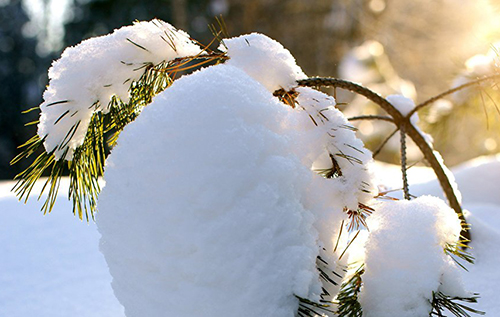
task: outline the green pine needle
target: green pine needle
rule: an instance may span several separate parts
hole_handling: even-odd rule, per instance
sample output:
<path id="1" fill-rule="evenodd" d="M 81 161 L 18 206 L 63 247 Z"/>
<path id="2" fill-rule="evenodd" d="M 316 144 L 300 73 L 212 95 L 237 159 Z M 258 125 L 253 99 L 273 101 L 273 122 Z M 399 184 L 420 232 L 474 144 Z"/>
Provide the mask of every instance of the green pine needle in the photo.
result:
<path id="1" fill-rule="evenodd" d="M 453 259 L 455 263 L 465 270 L 468 271 L 466 267 L 461 263 L 459 261 L 457 258 L 461 259 L 471 264 L 475 264 L 474 263 L 475 258 L 469 253 L 465 250 L 468 248 L 467 244 L 468 240 L 466 239 L 462 239 L 453 244 L 447 243 L 444 247 L 444 252 L 448 255 Z"/>
<path id="2" fill-rule="evenodd" d="M 343 283 L 340 289 L 339 293 L 336 298 L 336 302 L 338 303 L 338 308 L 337 313 L 339 317 L 362 317 L 362 308 L 359 302 L 358 297 L 362 284 L 362 279 L 361 277 L 364 272 L 364 265 L 361 265 L 351 277 L 347 281 Z"/>
<path id="3" fill-rule="evenodd" d="M 299 317 L 309 317 L 324 316 L 329 313 L 334 313 L 329 304 L 317 303 L 308 299 L 295 295 L 295 296 L 299 301 L 299 305 L 296 316 Z"/>
<path id="4" fill-rule="evenodd" d="M 73 213 L 83 220 L 84 215 L 87 221 L 94 219 L 100 187 L 98 180 L 103 174 L 107 145 L 111 148 L 116 144 L 119 135 L 125 126 L 136 119 L 144 107 L 151 103 L 154 97 L 171 85 L 178 72 L 191 71 L 209 62 L 222 62 L 228 58 L 223 54 L 215 53 L 183 58 L 158 64 L 144 63 L 137 70 L 144 71 L 139 80 L 130 83 L 130 102 L 124 103 L 114 95 L 108 105 L 109 111 L 105 114 L 98 112 L 94 113 L 91 119 L 82 145 L 76 148 L 71 161 L 64 160 L 68 152 L 67 146 L 74 136 L 81 122 L 78 122 L 71 128 L 56 149 L 66 149 L 59 161 L 55 159 L 54 151 L 47 153 L 44 149 L 44 139 L 36 135 L 21 146 L 22 152 L 12 160 L 10 164 L 15 164 L 43 150 L 29 167 L 14 178 L 18 180 L 13 190 L 21 200 L 27 201 L 37 181 L 48 171 L 49 175 L 39 195 L 38 200 L 47 190 L 47 197 L 42 207 L 43 214 L 50 213 L 56 200 L 61 178 L 64 174 L 69 173 L 69 196 L 73 204 Z M 47 107 L 70 102 L 70 100 L 61 100 L 47 105 Z M 69 109 L 57 119 L 55 124 L 69 114 Z M 127 40 L 141 49 L 148 50 L 129 39 Z M 99 101 L 88 107 L 98 109 Z M 36 107 L 24 112 L 29 112 L 40 108 Z M 35 120 L 32 124 L 39 123 Z M 198 59 L 202 61 L 193 62 Z"/>
<path id="5" fill-rule="evenodd" d="M 455 301 L 460 301 L 468 303 L 477 303 L 478 296 L 473 296 L 468 298 L 454 297 L 449 296 L 444 294 L 440 292 L 433 292 L 433 299 L 431 303 L 432 307 L 432 311 L 430 312 L 429 316 L 435 316 L 442 317 L 447 316 L 442 313 L 446 310 L 450 311 L 454 316 L 461 317 L 470 317 L 469 312 L 474 314 L 485 315 L 485 312 L 479 311 L 471 308 L 463 304 L 458 303 Z"/>

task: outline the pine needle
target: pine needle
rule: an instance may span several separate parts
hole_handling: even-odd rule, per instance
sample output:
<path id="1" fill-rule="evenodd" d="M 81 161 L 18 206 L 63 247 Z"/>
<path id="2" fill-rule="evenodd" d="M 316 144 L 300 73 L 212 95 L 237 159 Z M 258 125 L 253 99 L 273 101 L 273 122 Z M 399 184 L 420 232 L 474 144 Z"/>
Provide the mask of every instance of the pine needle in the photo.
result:
<path id="1" fill-rule="evenodd" d="M 470 317 L 469 312 L 480 315 L 485 315 L 485 312 L 473 309 L 463 304 L 457 303 L 457 301 L 460 301 L 468 303 L 477 303 L 477 295 L 467 298 L 457 297 L 452 297 L 444 294 L 440 292 L 433 292 L 433 298 L 431 303 L 432 309 L 430 316 L 435 316 L 442 317 L 446 316 L 443 313 L 445 309 L 447 310 L 457 317 Z"/>
<path id="2" fill-rule="evenodd" d="M 362 279 L 361 277 L 364 273 L 364 265 L 361 265 L 352 276 L 350 279 L 343 283 L 337 296 L 336 301 L 338 306 L 337 315 L 339 317 L 362 317 L 362 308 L 359 302 L 358 296 L 362 286 Z"/>
<path id="3" fill-rule="evenodd" d="M 358 236 L 360 232 L 361 231 L 358 231 L 348 244 L 342 253 L 339 257 L 339 259 L 340 261 L 348 249 L 354 241 Z"/>
<path id="4" fill-rule="evenodd" d="M 134 45 L 139 48 L 145 51 L 150 52 L 150 51 L 143 46 L 138 44 L 138 43 L 135 42 L 128 38 L 126 40 Z"/>
<path id="5" fill-rule="evenodd" d="M 118 136 L 125 126 L 137 118 L 143 108 L 152 102 L 154 96 L 161 92 L 173 83 L 172 73 L 174 77 L 178 72 L 191 71 L 211 62 L 214 63 L 226 60 L 227 56 L 223 53 L 208 54 L 201 52 L 200 54 L 154 65 L 150 63 L 144 63 L 135 70 L 144 72 L 138 81 L 125 80 L 130 83 L 130 99 L 129 103 L 124 103 L 114 95 L 108 103 L 109 112 L 105 114 L 98 112 L 100 101 L 94 103 L 88 108 L 96 110 L 91 119 L 82 145 L 75 149 L 71 161 L 66 161 L 68 146 L 80 126 L 80 120 L 71 127 L 56 149 L 66 149 L 60 160 L 56 160 L 53 152 L 42 152 L 27 169 L 16 176 L 17 182 L 13 189 L 20 200 L 27 201 L 36 183 L 45 172 L 49 171 L 49 177 L 43 186 L 38 198 L 40 199 L 43 193 L 47 190 L 47 197 L 42 207 L 43 214 L 50 213 L 56 201 L 62 175 L 67 172 L 70 178 L 69 197 L 73 203 L 73 213 L 83 220 L 94 219 L 94 215 L 97 209 L 97 200 L 100 190 L 98 179 L 103 173 L 106 155 L 105 146 L 113 147 L 116 143 Z M 15 164 L 44 148 L 43 144 L 45 140 L 36 135 L 21 146 L 22 152 L 12 160 L 10 164 Z M 70 100 L 61 100 L 45 105 L 50 107 L 70 102 Z M 66 109 L 54 123 L 58 123 L 71 112 Z M 131 40 L 126 40 L 143 50 L 147 49 Z M 106 145 L 105 135 L 111 133 Z M 131 66 L 133 64 L 122 61 L 123 64 Z M 35 107 L 24 112 L 29 112 L 39 107 Z M 75 111 L 71 116 L 77 115 Z M 39 123 L 35 121 L 29 124 Z"/>

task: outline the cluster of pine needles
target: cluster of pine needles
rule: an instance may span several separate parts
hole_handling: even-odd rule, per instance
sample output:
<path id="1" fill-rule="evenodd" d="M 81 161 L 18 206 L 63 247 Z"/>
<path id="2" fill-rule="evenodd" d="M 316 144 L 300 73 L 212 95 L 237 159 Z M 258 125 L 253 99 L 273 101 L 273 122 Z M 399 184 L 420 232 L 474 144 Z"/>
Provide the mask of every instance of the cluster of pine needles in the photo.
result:
<path id="1" fill-rule="evenodd" d="M 69 197 L 73 203 L 73 213 L 81 219 L 94 219 L 97 203 L 97 198 L 100 191 L 99 178 L 103 173 L 105 159 L 110 149 L 116 144 L 118 136 L 125 126 L 136 119 L 144 107 L 151 103 L 153 98 L 172 84 L 179 75 L 196 70 L 208 64 L 213 64 L 226 60 L 227 56 L 223 53 L 211 51 L 209 47 L 217 37 L 209 44 L 197 55 L 162 62 L 158 64 L 144 63 L 133 70 L 143 72 L 139 80 L 133 81 L 129 79 L 125 83 L 130 82 L 130 100 L 126 104 L 114 95 L 108 103 L 109 113 L 95 112 L 92 117 L 82 145 L 76 148 L 71 159 L 67 161 L 68 145 L 80 124 L 78 121 L 68 132 L 63 141 L 57 148 L 50 152 L 46 152 L 44 148 L 45 136 L 43 139 L 37 134 L 19 147 L 23 150 L 10 163 L 15 164 L 34 155 L 38 155 L 28 168 L 16 176 L 17 182 L 13 190 L 21 200 L 27 201 L 35 185 L 40 178 L 48 173 L 48 177 L 39 193 L 38 200 L 47 191 L 47 197 L 42 207 L 43 214 L 50 213 L 55 203 L 62 176 L 69 175 Z M 167 39 L 163 39 L 176 51 L 176 47 L 166 31 Z M 60 159 L 55 159 L 55 150 L 64 150 Z M 148 50 L 143 46 L 130 40 L 131 44 L 142 50 Z M 68 100 L 61 100 L 50 105 L 61 104 L 69 102 Z M 100 102 L 98 101 L 89 107 L 98 108 Z M 133 67 L 135 65 L 122 61 L 123 64 Z M 38 120 L 26 124 L 31 125 L 38 124 Z M 27 111 L 39 110 L 38 106 Z M 66 113 L 54 123 L 58 122 Z"/>

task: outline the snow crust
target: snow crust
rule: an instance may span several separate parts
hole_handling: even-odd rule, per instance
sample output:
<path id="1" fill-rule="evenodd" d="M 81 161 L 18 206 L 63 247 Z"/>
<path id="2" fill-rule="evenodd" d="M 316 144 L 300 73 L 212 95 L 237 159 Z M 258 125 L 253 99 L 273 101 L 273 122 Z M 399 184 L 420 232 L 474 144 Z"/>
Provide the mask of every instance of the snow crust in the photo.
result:
<path id="1" fill-rule="evenodd" d="M 55 61 L 49 71 L 49 85 L 44 93 L 44 102 L 40 105 L 41 111 L 40 122 L 38 126 L 38 135 L 45 140 L 44 145 L 47 152 L 55 151 L 56 160 L 62 159 L 71 160 L 74 149 L 82 144 L 91 118 L 93 113 L 101 111 L 105 113 L 109 111 L 108 104 L 112 96 L 116 96 L 127 104 L 129 100 L 129 87 L 132 82 L 139 79 L 143 72 L 145 64 L 155 64 L 177 58 L 199 54 L 202 50 L 197 44 L 192 41 L 187 33 L 176 29 L 169 24 L 159 20 L 153 20 L 149 22 L 138 22 L 131 26 L 122 27 L 107 35 L 86 40 L 76 46 L 67 48 L 59 60 Z M 72 135 L 74 125 L 78 125 L 71 139 L 66 138 Z M 66 149 L 68 153 L 64 156 Z"/>
<path id="2" fill-rule="evenodd" d="M 296 86 L 296 80 L 308 78 L 296 63 L 295 59 L 288 50 L 283 47 L 280 43 L 262 34 L 256 33 L 252 33 L 229 39 L 224 39 L 219 49 L 226 52 L 230 58 L 225 64 L 240 68 L 270 91 L 273 92 L 282 88 L 287 91 Z"/>
<path id="3" fill-rule="evenodd" d="M 454 244 L 457 240 L 461 229 L 460 222 L 454 211 L 441 200 L 430 196 L 423 196 L 411 201 L 404 200 L 384 202 L 376 207 L 376 212 L 367 220 L 370 231 L 365 247 L 365 273 L 363 277 L 363 286 L 360 298 L 364 316 L 392 316 L 396 311 L 398 316 L 416 317 L 427 316 L 431 310 L 430 301 L 432 297 L 432 292 L 439 289 L 453 292 L 451 296 L 460 296 L 469 295 L 462 288 L 458 269 L 450 258 L 443 252 L 443 248 L 447 243 Z M 449 287 L 446 283 L 452 283 L 453 287 Z"/>
<path id="4" fill-rule="evenodd" d="M 277 101 L 265 88 L 240 70 L 230 65 L 218 65 L 179 79 L 148 106 L 137 120 L 125 128 L 107 164 L 105 175 L 106 183 L 99 200 L 98 228 L 102 235 L 101 246 L 113 277 L 113 288 L 117 297 L 124 306 L 128 317 L 141 316 L 217 316 L 222 313 L 228 316 L 293 316 L 298 304 L 294 294 L 313 297 L 321 292 L 315 265 L 318 248 L 313 214 L 307 207 L 307 190 L 314 174 L 293 153 L 293 140 L 284 134 L 285 126 L 278 123 L 294 110 Z"/>

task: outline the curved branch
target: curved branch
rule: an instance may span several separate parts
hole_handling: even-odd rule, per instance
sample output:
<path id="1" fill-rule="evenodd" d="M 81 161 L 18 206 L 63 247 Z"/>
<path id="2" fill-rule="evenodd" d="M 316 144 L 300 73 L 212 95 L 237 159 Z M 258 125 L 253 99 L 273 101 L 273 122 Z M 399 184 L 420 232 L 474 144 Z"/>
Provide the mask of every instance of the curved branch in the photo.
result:
<path id="1" fill-rule="evenodd" d="M 444 168 L 434 154 L 434 151 L 417 129 L 410 123 L 409 119 L 410 115 L 406 117 L 401 114 L 392 104 L 378 94 L 367 88 L 352 82 L 334 78 L 315 77 L 297 81 L 299 86 L 314 87 L 333 87 L 345 89 L 363 96 L 380 106 L 384 110 L 392 117 L 395 124 L 399 127 L 403 127 L 406 133 L 415 143 L 423 154 L 425 158 L 434 171 L 442 188 L 448 200 L 450 207 L 454 210 L 461 221 L 465 224 L 467 223 L 463 214 L 462 209 L 454 190 Z M 464 238 L 470 240 L 470 233 L 463 229 L 461 233 Z"/>
<path id="2" fill-rule="evenodd" d="M 393 123 L 394 123 L 393 119 L 390 117 L 386 116 L 368 115 L 363 115 L 359 116 L 356 116 L 348 118 L 346 118 L 350 121 L 367 120 L 376 120 L 387 121 Z"/>
<path id="3" fill-rule="evenodd" d="M 421 103 L 414 108 L 407 116 L 407 117 L 411 117 L 414 113 L 423 108 L 448 95 L 452 94 L 463 89 L 473 86 L 485 81 L 492 80 L 498 78 L 500 78 L 500 74 L 494 74 L 496 75 L 492 75 L 479 78 L 473 81 L 469 82 L 448 90 L 433 97 Z"/>
<path id="4" fill-rule="evenodd" d="M 356 93 L 365 97 L 369 100 L 375 103 L 381 107 L 395 120 L 399 117 L 403 118 L 400 112 L 395 108 L 384 98 L 377 93 L 365 87 L 355 83 L 348 81 L 340 79 L 327 77 L 313 77 L 308 79 L 298 80 L 297 82 L 299 86 L 314 87 L 328 87 L 341 88 Z"/>

